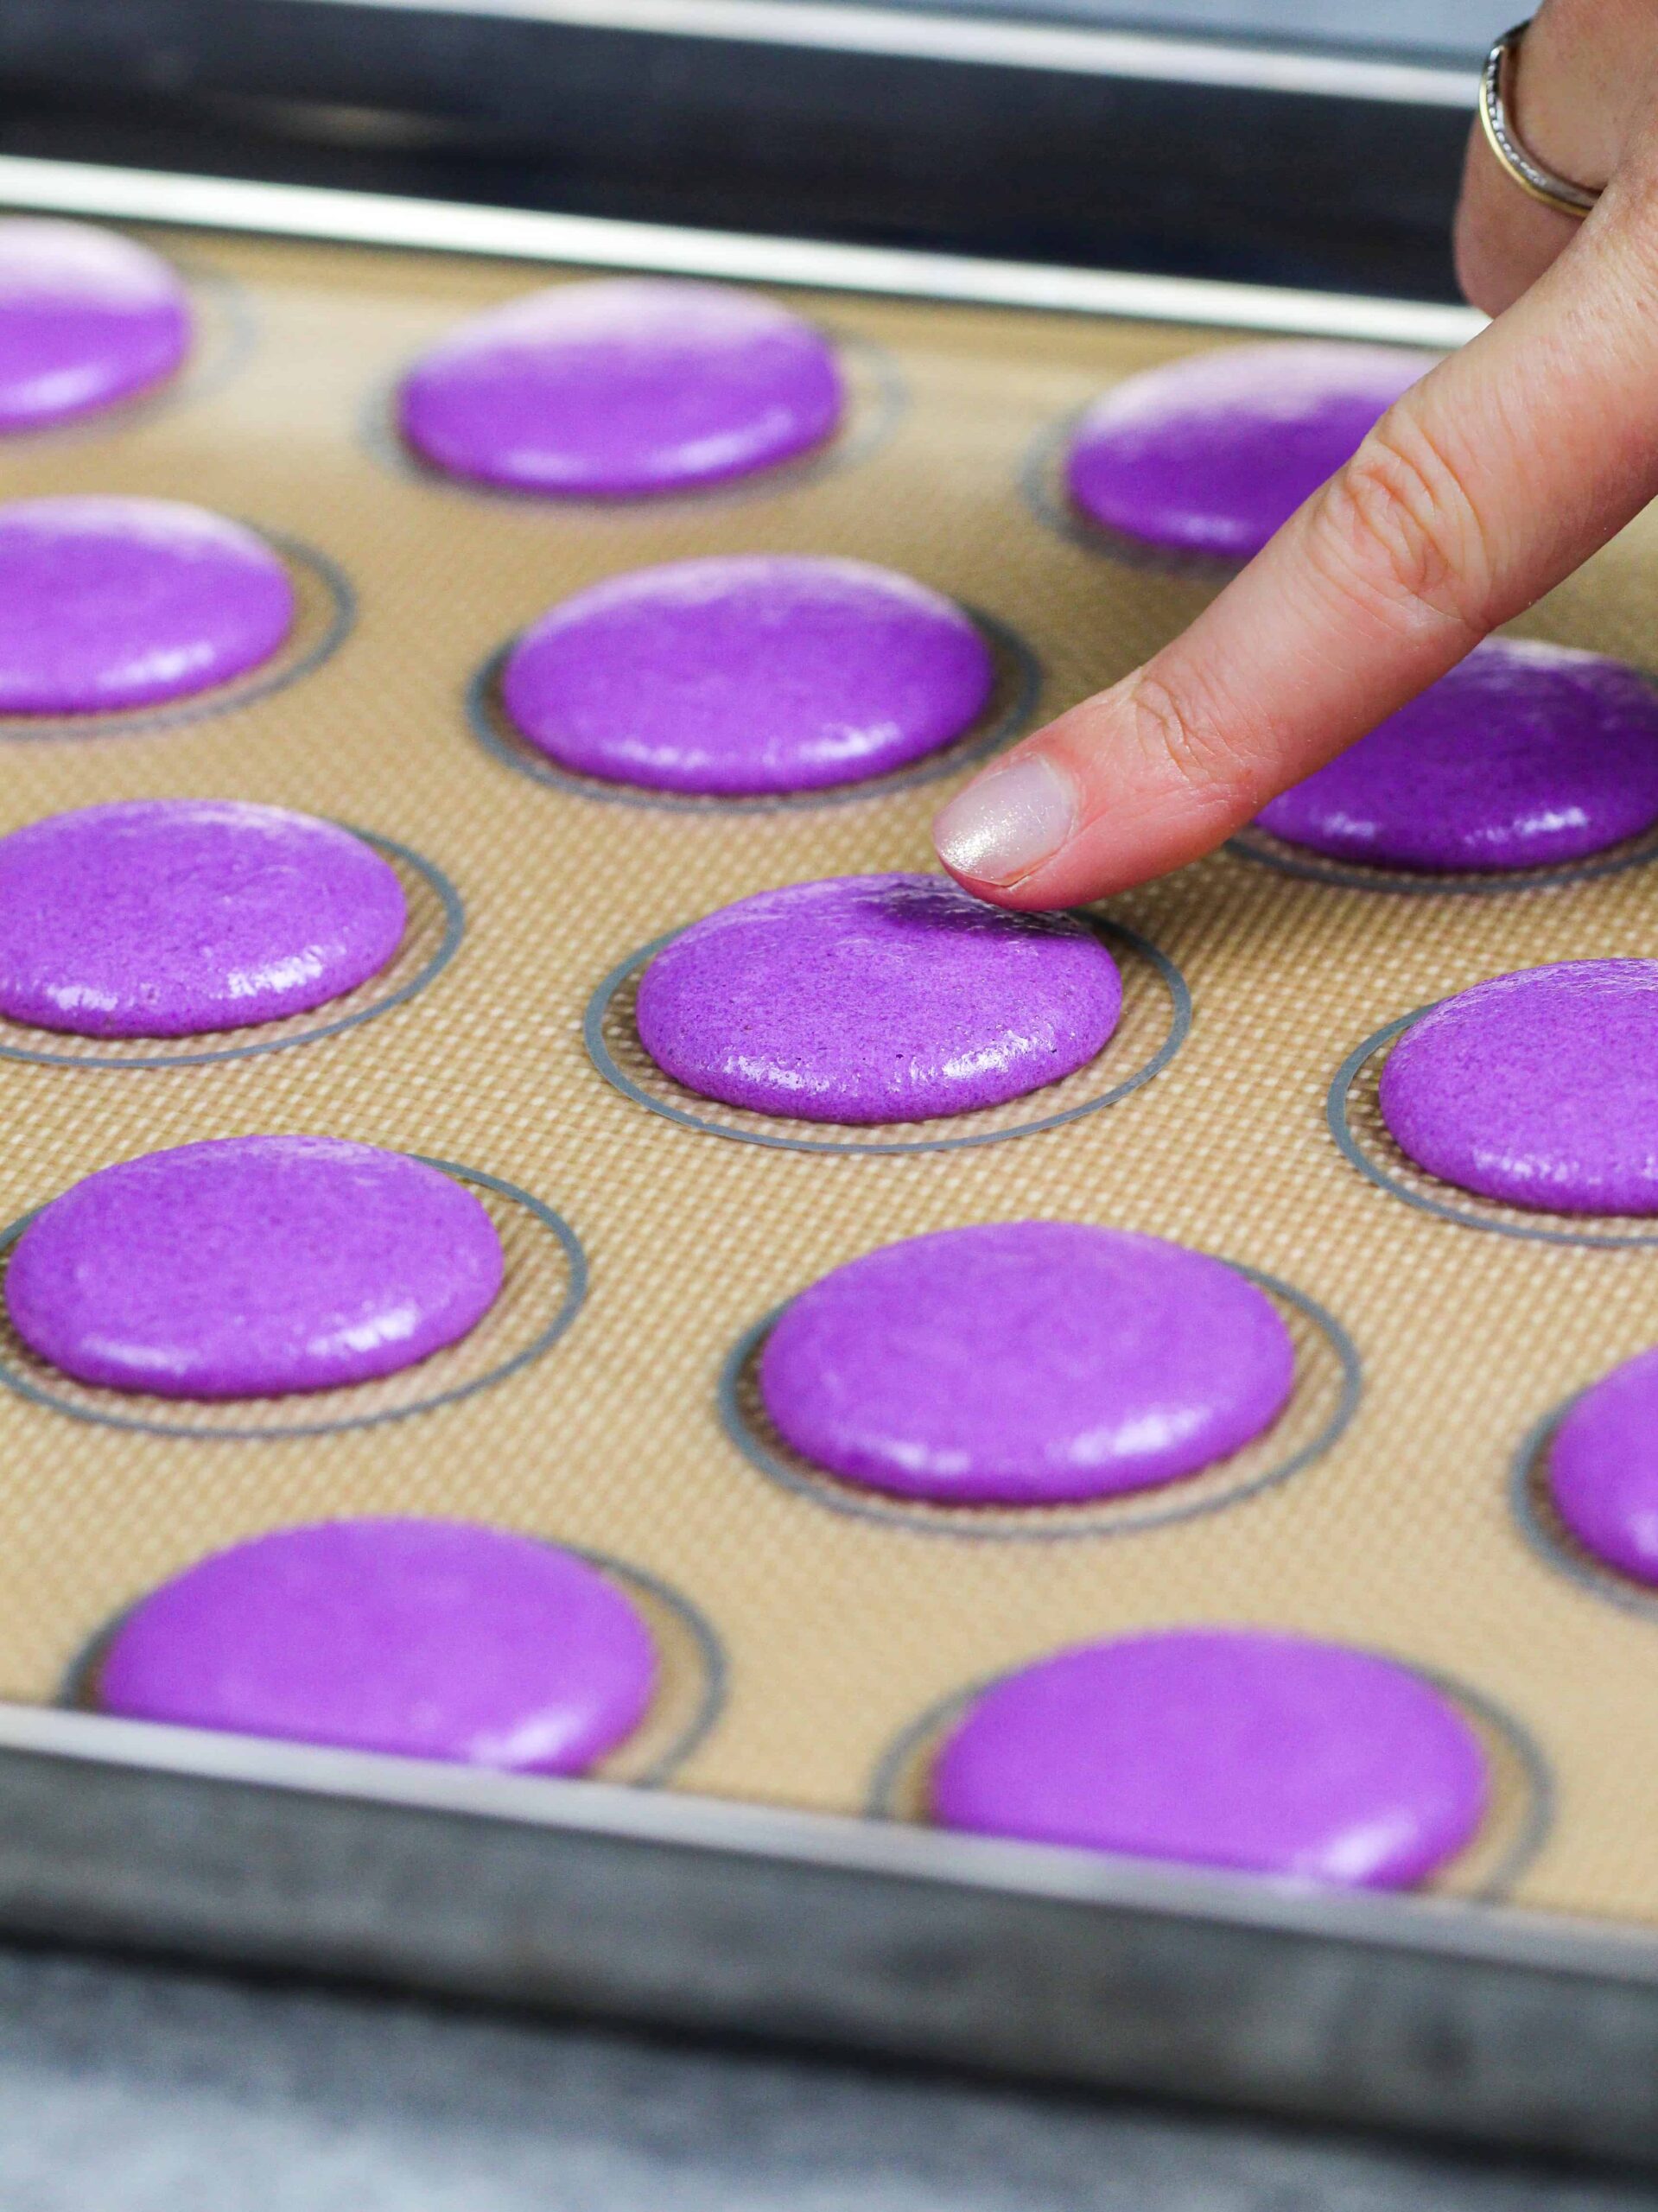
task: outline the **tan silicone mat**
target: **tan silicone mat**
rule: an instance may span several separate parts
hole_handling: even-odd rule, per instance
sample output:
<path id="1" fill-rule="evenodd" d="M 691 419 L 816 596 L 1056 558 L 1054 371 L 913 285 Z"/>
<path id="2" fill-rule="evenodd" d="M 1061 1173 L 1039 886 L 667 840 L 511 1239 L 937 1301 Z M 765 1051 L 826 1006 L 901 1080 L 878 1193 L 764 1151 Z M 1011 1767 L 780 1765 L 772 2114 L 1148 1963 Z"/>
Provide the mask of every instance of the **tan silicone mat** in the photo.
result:
<path id="1" fill-rule="evenodd" d="M 10 1221 L 105 1162 L 190 1139 L 270 1129 L 329 1132 L 438 1156 L 510 1186 L 490 1194 L 512 1254 L 511 1294 L 478 1338 L 416 1375 L 325 1407 L 247 1408 L 244 1428 L 333 1427 L 235 1440 L 219 1417 L 63 1389 L 61 1406 L 0 1390 L 0 1694 L 50 1700 L 100 1628 L 149 1586 L 216 1546 L 309 1517 L 384 1510 L 472 1516 L 591 1548 L 658 1581 L 723 1652 L 724 1707 L 674 1775 L 674 1788 L 835 1810 L 863 1808 L 878 1777 L 902 1810 L 905 1752 L 962 1687 L 1073 1639 L 1182 1620 L 1265 1623 L 1394 1652 L 1464 1690 L 1492 1745 L 1500 1784 L 1493 1826 L 1452 1887 L 1487 1880 L 1552 1785 L 1553 1825 L 1510 1892 L 1530 1904 L 1658 1923 L 1658 1614 L 1551 1563 L 1514 1509 L 1511 1470 L 1549 1408 L 1658 1335 L 1658 1251 L 1533 1242 L 1423 1211 L 1344 1158 L 1324 1123 L 1331 1079 L 1355 1047 L 1401 1014 L 1495 971 L 1542 960 L 1653 951 L 1654 870 L 1483 895 L 1408 896 L 1304 880 L 1229 854 L 1109 907 L 1152 950 L 1125 953 L 1130 1016 L 1096 1069 L 1062 1088 L 1082 1111 L 1042 1134 L 1007 1135 L 1044 1105 L 921 1135 L 995 1135 L 969 1147 L 830 1155 L 703 1135 L 603 1079 L 583 1042 L 594 992 L 647 942 L 731 898 L 814 874 L 928 864 L 927 821 L 948 781 L 773 810 L 629 805 L 537 781 L 480 739 L 468 688 L 503 640 L 556 597 L 629 566 L 708 550 L 800 550 L 887 562 L 982 609 L 1040 664 L 1040 709 L 1053 709 L 1126 671 L 1203 605 L 1216 579 L 1128 562 L 1070 536 L 1043 512 L 1043 437 L 1105 383 L 1217 339 L 1176 329 L 834 297 L 802 301 L 852 348 L 858 397 L 848 452 L 732 493 L 610 511 L 486 496 L 421 477 L 388 441 L 384 397 L 401 363 L 459 318 L 538 281 L 525 269 L 361 250 L 190 239 L 170 244 L 238 310 L 245 340 L 232 370 L 98 425 L 7 442 L 0 454 L 6 497 L 70 489 L 181 495 L 226 510 L 307 550 L 308 637 L 288 681 L 197 718 L 105 735 L 0 734 L 0 824 L 121 795 L 214 794 L 289 804 L 346 820 L 406 849 L 420 939 L 350 1027 L 302 1022 L 279 1050 L 135 1069 L 0 1058 L 0 1217 Z M 1133 1509 L 1040 1522 L 855 1512 L 753 1434 L 738 1346 L 795 1289 L 875 1243 L 942 1226 L 1032 1215 L 1108 1223 L 1188 1240 L 1276 1280 L 1303 1348 L 1302 1382 L 1281 1435 L 1241 1464 Z M 1528 624 L 1536 632 L 1658 661 L 1658 524 L 1640 524 Z M 587 1301 L 551 1342 L 580 1263 L 549 1210 L 586 1255 Z M 445 884 L 465 906 L 465 931 L 444 961 Z M 612 1057 L 626 1074 L 626 1003 L 611 1002 Z M 1093 1103 L 1163 1053 L 1161 1069 L 1109 1104 Z M 1352 1092 L 1355 1131 L 1373 1146 L 1361 1077 Z M 708 1664 L 691 1630 L 670 1643 Z"/>

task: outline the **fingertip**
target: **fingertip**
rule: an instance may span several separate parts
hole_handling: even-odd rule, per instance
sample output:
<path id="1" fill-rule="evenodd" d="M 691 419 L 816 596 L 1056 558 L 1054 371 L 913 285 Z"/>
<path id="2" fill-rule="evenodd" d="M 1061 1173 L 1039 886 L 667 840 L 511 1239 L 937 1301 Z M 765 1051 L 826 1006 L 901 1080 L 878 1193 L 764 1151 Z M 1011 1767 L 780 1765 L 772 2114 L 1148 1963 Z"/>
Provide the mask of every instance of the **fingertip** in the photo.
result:
<path id="1" fill-rule="evenodd" d="M 1042 912 L 1073 906 L 1129 888 L 1200 856 L 1223 839 L 1253 806 L 1229 780 L 1195 774 L 1191 761 L 1170 747 L 1132 741 L 1132 718 L 1123 713 L 1134 691 L 1133 678 L 1062 715 L 955 796 L 934 819 L 933 838 L 939 861 L 961 887 L 989 903 L 1020 912 Z"/>
<path id="2" fill-rule="evenodd" d="M 1002 899 L 1059 854 L 1072 839 L 1082 822 L 1078 795 L 1068 774 L 1039 747 L 1027 747 L 981 775 L 946 804 L 933 822 L 933 842 L 942 864 L 956 880 L 981 897 Z"/>

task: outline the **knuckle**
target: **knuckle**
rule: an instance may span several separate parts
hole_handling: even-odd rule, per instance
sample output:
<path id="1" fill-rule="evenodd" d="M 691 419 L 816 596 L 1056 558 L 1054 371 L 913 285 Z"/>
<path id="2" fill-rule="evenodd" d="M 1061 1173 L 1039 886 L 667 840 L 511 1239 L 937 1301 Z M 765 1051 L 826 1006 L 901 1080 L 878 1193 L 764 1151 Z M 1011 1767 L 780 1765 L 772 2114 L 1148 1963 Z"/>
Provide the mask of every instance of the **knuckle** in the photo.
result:
<path id="1" fill-rule="evenodd" d="M 1385 614 L 1424 614 L 1478 637 L 1490 626 L 1496 570 L 1479 512 L 1455 462 L 1420 421 L 1396 410 L 1373 429 L 1345 468 L 1325 487 L 1316 519 L 1312 542 L 1344 588 L 1368 598 Z"/>
<path id="2" fill-rule="evenodd" d="M 1171 765 L 1184 785 L 1198 796 L 1213 795 L 1218 804 L 1239 786 L 1248 782 L 1249 753 L 1226 717 L 1190 686 L 1178 689 L 1153 667 L 1140 671 L 1129 698 L 1134 734 L 1142 754 L 1152 761 Z"/>

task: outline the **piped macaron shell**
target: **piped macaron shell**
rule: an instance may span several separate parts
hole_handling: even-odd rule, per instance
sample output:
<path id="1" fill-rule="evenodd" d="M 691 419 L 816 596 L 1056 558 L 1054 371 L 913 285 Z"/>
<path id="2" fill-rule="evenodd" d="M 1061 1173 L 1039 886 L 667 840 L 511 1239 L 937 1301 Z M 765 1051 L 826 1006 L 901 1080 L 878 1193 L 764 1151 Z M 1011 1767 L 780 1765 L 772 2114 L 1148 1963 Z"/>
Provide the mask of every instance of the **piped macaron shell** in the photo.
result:
<path id="1" fill-rule="evenodd" d="M 1208 350 L 1131 377 L 1102 395 L 1085 413 L 1072 436 L 1065 467 L 1069 496 L 1085 517 L 1126 537 L 1167 550 L 1229 561 L 1253 556 L 1321 484 L 1349 460 L 1387 409 L 1436 363 L 1436 356 L 1390 347 L 1321 342 L 1285 342 Z"/>
<path id="2" fill-rule="evenodd" d="M 802 883 L 744 899 L 691 925 L 652 957 L 638 988 L 637 1028 L 645 1050 L 665 1073 L 702 1096 L 763 1113 L 852 1124 L 952 1116 L 1028 1094 L 1087 1065 L 1109 1039 L 1121 1014 L 1121 982 L 1115 961 L 1094 931 L 1072 917 L 1013 914 L 980 903 L 942 875 L 881 874 Z"/>
<path id="3" fill-rule="evenodd" d="M 471 1332 L 499 1294 L 505 1269 L 500 1240 L 486 1209 L 454 1177 L 402 1154 L 323 1136 L 271 1135 L 213 1140 L 150 1154 L 94 1173 L 41 1209 L 18 1238 L 5 1275 L 6 1307 L 21 1338 L 41 1359 L 85 1383 L 176 1398 L 224 1400 L 308 1392 L 357 1383 L 410 1367 Z"/>
<path id="4" fill-rule="evenodd" d="M 1255 819 L 1275 837 L 1331 857 L 1372 866 L 1437 872 L 1492 872 L 1558 864 L 1591 856 L 1658 823 L 1658 693 L 1636 670 L 1607 657 L 1553 645 L 1503 638 L 1484 640 L 1456 669 L 1314 774 L 1270 802 Z"/>
<path id="5" fill-rule="evenodd" d="M 1159 1238 L 1079 1224 L 1029 1221 L 947 1230 L 888 1246 L 841 1266 L 791 1300 L 768 1335 L 759 1365 L 761 1399 L 779 1434 L 806 1459 L 861 1488 L 943 1503 L 1044 1505 L 1109 1497 L 1167 1484 L 1216 1463 L 1266 1430 L 1282 1411 L 1294 1384 L 1294 1348 L 1268 1296 L 1223 1262 Z"/>
<path id="6" fill-rule="evenodd" d="M 97 1666 L 92 1694 L 102 1711 L 138 1719 L 531 1773 L 579 1775 L 636 1732 L 650 1705 L 658 1665 L 647 1622 L 618 1581 L 573 1553 L 524 1535 L 456 1522 L 384 1518 L 331 1522 L 261 1536 L 200 1561 L 143 1599 L 118 1623 Z"/>
<path id="7" fill-rule="evenodd" d="M 1010 1674 L 975 1697 L 938 1751 L 931 1774 L 931 1808 L 941 1824 L 972 1832 L 1344 1887 L 1402 1889 L 1425 1879 L 1474 1840 L 1486 1810 L 1490 1781 L 1479 1737 L 1447 1696 L 1404 1665 L 1343 1646 L 1248 1628 L 1177 1629 L 1081 1646 Z"/>
<path id="8" fill-rule="evenodd" d="M 1565 1527 L 1591 1555 L 1647 1586 L 1658 1586 L 1658 1348 L 1642 1352 L 1606 1375 L 1574 1402 L 1553 1433 L 1547 1454 L 1547 1482 L 1554 1505 Z"/>
<path id="9" fill-rule="evenodd" d="M 396 869 L 368 843 L 337 825 L 287 810 L 227 800 L 160 799 L 109 803 L 52 817 L 0 837 L 0 1014 L 11 1020 L 91 1037 L 176 1037 L 247 1027 L 303 1012 L 339 997 L 381 971 L 396 954 L 407 925 L 407 906 Z"/>
<path id="10" fill-rule="evenodd" d="M 1658 1205 L 1658 962 L 1638 958 L 1559 963 L 1492 978 L 1443 1001 L 1406 1030 L 1382 1067 L 1378 1102 L 1386 1127 L 1404 1152 L 1428 1173 L 1471 1193 L 1519 1207 L 1579 1214 L 1652 1214 Z"/>
<path id="11" fill-rule="evenodd" d="M 91 714 L 150 705 L 201 693 L 265 663 L 289 639 L 297 612 L 294 587 L 284 563 L 264 540 L 241 524 L 176 500 L 99 495 L 62 495 L 0 504 L 0 715 Z"/>
<path id="12" fill-rule="evenodd" d="M 89 225 L 52 218 L 14 217 L 0 220 L 0 434 L 32 429 L 76 418 L 151 389 L 179 371 L 192 344 L 192 318 L 186 289 L 169 263 L 130 238 Z"/>
<path id="13" fill-rule="evenodd" d="M 502 700 L 511 721 L 532 745 L 569 771 L 672 792 L 739 796 L 811 791 L 893 772 L 949 744 L 973 725 L 990 698 L 996 671 L 989 648 L 974 621 L 950 599 L 906 577 L 860 561 L 753 555 L 682 561 L 613 578 L 555 607 L 514 645 L 502 674 Z"/>
<path id="14" fill-rule="evenodd" d="M 724 285 L 645 276 L 569 283 L 530 294 L 471 320 L 433 346 L 404 377 L 398 402 L 401 433 L 416 452 L 441 470 L 461 478 L 540 494 L 622 499 L 696 488 L 764 470 L 823 444 L 839 426 L 847 397 L 833 344 L 809 321 L 762 296 Z"/>

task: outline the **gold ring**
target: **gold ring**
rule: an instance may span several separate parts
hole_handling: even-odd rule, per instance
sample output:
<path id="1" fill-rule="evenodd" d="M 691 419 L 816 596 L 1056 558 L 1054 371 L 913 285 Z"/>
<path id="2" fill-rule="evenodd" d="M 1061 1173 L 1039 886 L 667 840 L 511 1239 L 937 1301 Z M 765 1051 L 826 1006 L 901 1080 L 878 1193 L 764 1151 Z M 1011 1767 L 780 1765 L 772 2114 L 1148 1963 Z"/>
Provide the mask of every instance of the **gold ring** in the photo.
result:
<path id="1" fill-rule="evenodd" d="M 1482 75 L 1479 114 L 1487 143 L 1511 180 L 1533 199 L 1568 217 L 1581 220 L 1591 212 L 1600 196 L 1600 190 L 1586 188 L 1555 175 L 1536 162 L 1521 143 L 1509 117 L 1507 82 L 1529 24 L 1521 24 L 1503 34 L 1492 46 Z"/>

